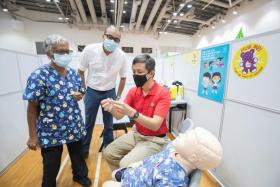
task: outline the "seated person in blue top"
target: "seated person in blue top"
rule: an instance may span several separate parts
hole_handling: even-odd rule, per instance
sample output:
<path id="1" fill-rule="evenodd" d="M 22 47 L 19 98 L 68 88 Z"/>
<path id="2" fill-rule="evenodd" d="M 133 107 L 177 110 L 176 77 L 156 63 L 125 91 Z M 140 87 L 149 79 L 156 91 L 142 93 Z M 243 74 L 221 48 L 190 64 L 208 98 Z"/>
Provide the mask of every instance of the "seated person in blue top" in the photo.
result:
<path id="1" fill-rule="evenodd" d="M 73 176 L 73 180 L 84 186 L 90 186 L 91 182 L 88 176 L 88 169 L 82 154 L 82 138 L 86 133 L 80 110 L 77 102 L 82 99 L 84 91 L 80 78 L 77 72 L 68 66 L 72 59 L 68 41 L 59 35 L 49 35 L 44 43 L 47 55 L 50 59 L 50 63 L 42 66 L 37 69 L 29 76 L 25 90 L 23 95 L 23 99 L 28 101 L 27 115 L 29 130 L 29 138 L 27 144 L 30 150 L 36 150 L 40 147 L 43 160 L 43 172 L 42 187 L 56 187 L 56 178 L 60 167 L 63 144 L 66 144 L 72 164 Z"/>
<path id="2" fill-rule="evenodd" d="M 196 168 L 203 170 L 205 170 L 217 167 L 222 158 L 222 149 L 221 145 L 215 136 L 205 129 L 198 127 L 197 128 L 190 130 L 183 134 L 181 134 L 161 152 L 147 158 L 142 161 L 132 164 L 128 167 L 119 169 L 113 172 L 113 178 L 119 182 L 109 181 L 104 183 L 102 187 L 141 187 L 145 186 L 154 187 L 187 187 L 189 183 L 188 175 Z"/>

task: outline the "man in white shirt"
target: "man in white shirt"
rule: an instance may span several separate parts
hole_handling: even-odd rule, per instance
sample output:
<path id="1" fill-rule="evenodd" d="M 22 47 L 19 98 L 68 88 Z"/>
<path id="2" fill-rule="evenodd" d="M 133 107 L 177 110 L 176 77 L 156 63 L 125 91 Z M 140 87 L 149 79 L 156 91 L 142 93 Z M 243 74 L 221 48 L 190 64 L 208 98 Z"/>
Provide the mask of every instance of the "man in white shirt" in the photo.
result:
<path id="1" fill-rule="evenodd" d="M 85 47 L 81 55 L 81 58 L 78 66 L 78 70 L 83 82 L 87 87 L 84 100 L 85 105 L 85 109 L 86 119 L 85 119 L 87 134 L 83 140 L 83 153 L 85 158 L 87 158 L 89 153 L 89 149 L 96 118 L 100 104 L 102 100 L 107 98 L 120 99 L 123 90 L 125 85 L 126 79 L 126 73 L 127 59 L 125 53 L 120 49 L 118 47 L 119 41 L 120 43 L 121 33 L 113 26 L 109 26 L 105 31 L 103 37 L 104 41 L 101 43 L 96 43 L 88 45 Z M 104 126 L 103 142 L 105 147 L 113 141 L 113 119 L 112 114 L 102 109 Z M 116 80 L 118 75 L 120 76 L 120 80 L 117 95 L 115 89 L 116 84 Z M 84 72 L 87 70 L 88 72 L 86 82 L 85 79 Z"/>

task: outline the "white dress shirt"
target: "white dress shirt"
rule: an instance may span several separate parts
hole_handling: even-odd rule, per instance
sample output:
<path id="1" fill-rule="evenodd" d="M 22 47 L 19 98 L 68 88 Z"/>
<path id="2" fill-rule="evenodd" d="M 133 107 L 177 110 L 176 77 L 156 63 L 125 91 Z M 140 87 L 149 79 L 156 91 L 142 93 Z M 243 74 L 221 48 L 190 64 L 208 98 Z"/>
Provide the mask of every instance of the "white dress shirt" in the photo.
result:
<path id="1" fill-rule="evenodd" d="M 103 49 L 103 43 L 97 43 L 91 44 L 86 46 L 83 51 L 81 55 L 78 68 L 83 71 L 89 70 L 88 71 L 86 82 L 87 86 L 93 89 L 100 91 L 106 91 L 115 88 L 118 74 L 122 78 L 126 78 L 127 62 L 127 58 L 125 53 L 121 49 L 117 48 L 113 52 L 108 55 L 106 55 Z"/>

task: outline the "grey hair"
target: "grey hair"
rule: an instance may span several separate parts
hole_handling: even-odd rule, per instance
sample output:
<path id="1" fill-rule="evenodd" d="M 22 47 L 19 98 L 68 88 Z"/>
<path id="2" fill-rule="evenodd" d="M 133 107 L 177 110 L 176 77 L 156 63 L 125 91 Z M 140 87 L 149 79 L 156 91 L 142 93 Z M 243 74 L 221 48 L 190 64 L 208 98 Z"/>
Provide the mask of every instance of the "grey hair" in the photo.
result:
<path id="1" fill-rule="evenodd" d="M 65 38 L 59 35 L 53 34 L 48 36 L 47 37 L 44 42 L 43 45 L 44 48 L 46 53 L 48 54 L 46 55 L 49 55 L 51 51 L 51 49 L 60 43 L 70 43 Z"/>

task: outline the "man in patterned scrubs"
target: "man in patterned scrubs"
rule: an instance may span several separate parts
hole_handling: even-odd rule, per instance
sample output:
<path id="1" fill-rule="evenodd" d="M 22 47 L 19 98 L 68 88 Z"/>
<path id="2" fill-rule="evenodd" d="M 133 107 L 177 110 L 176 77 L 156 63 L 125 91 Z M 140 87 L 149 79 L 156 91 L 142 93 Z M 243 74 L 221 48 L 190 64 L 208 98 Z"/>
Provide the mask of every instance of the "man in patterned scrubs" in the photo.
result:
<path id="1" fill-rule="evenodd" d="M 82 138 L 86 133 L 80 110 L 77 102 L 82 99 L 84 91 L 80 78 L 77 72 L 68 66 L 72 59 L 68 41 L 62 37 L 57 35 L 49 35 L 44 43 L 46 52 L 51 62 L 40 67 L 29 75 L 25 91 L 24 90 L 23 99 L 28 101 L 27 115 L 29 130 L 29 138 L 27 144 L 31 150 L 35 150 L 40 147 L 43 160 L 43 172 L 42 187 L 56 187 L 56 178 L 60 167 L 63 144 L 66 144 L 72 164 L 73 174 L 73 180 L 79 183 L 83 186 L 90 186 L 91 182 L 88 176 L 88 169 L 82 155 Z"/>

